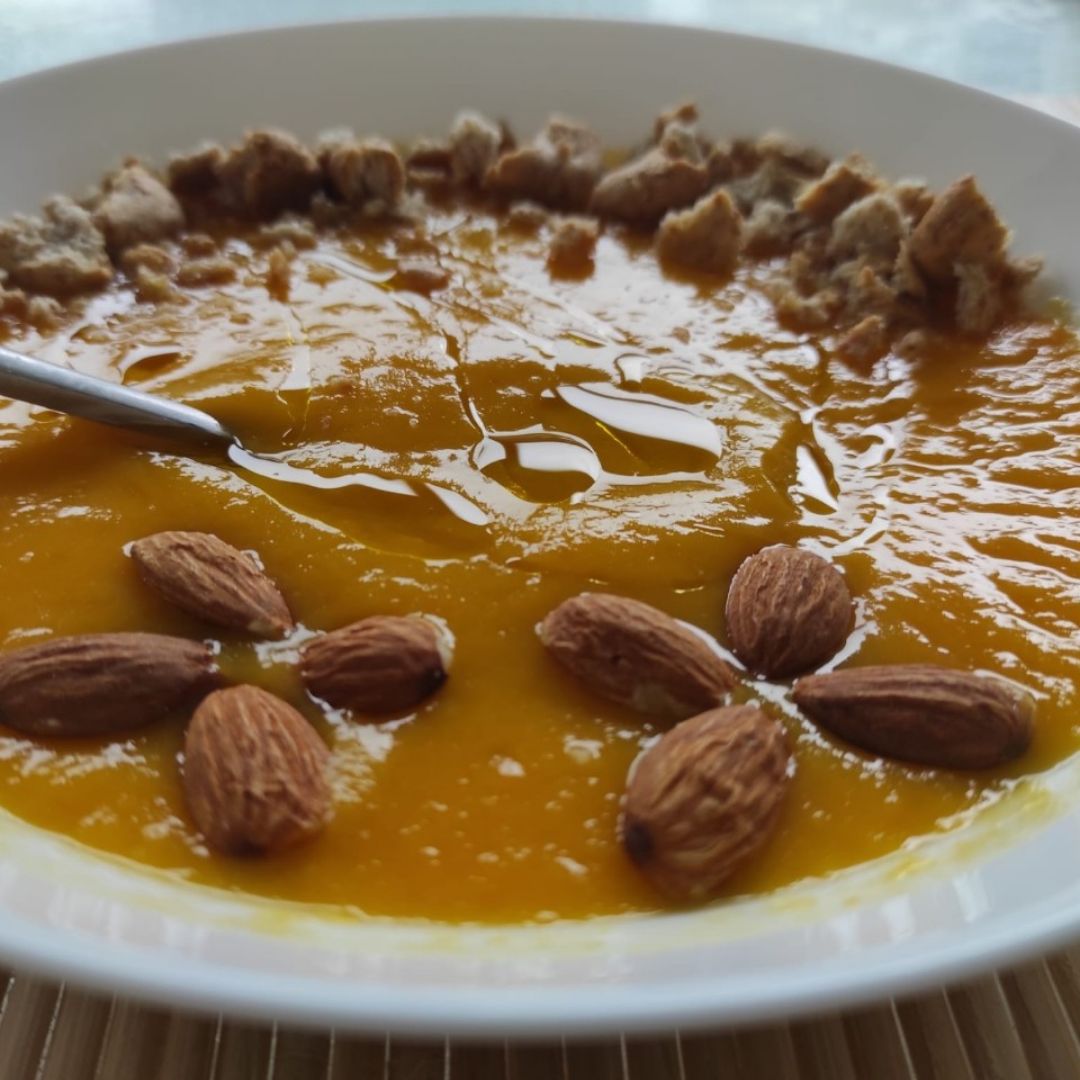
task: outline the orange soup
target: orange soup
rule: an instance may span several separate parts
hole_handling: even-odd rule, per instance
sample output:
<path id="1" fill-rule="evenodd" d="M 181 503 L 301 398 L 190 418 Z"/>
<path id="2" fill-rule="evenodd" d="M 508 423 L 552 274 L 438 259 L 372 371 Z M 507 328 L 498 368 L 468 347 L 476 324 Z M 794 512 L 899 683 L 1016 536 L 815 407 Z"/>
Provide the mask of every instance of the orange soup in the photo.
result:
<path id="1" fill-rule="evenodd" d="M 467 201 L 433 205 L 422 223 L 357 222 L 320 229 L 316 246 L 295 252 L 283 290 L 252 227 L 227 220 L 211 228 L 218 255 L 236 268 L 231 283 L 183 286 L 171 304 L 143 303 L 120 277 L 47 334 L 16 329 L 7 344 L 58 364 L 186 401 L 215 415 L 277 466 L 251 469 L 212 452 L 192 452 L 5 400 L 0 405 L 0 556 L 5 585 L 0 642 L 8 651 L 63 634 L 141 629 L 218 642 L 225 679 L 270 688 L 308 716 L 331 749 L 335 817 L 311 842 L 264 858 L 229 858 L 206 849 L 185 808 L 178 765 L 186 714 L 111 739 L 47 740 L 4 730 L 0 739 L 0 804 L 25 821 L 190 882 L 380 915 L 502 923 L 647 911 L 667 906 L 628 862 L 616 836 L 619 805 L 631 761 L 667 726 L 599 698 L 551 661 L 537 641 L 536 624 L 562 600 L 588 589 L 643 599 L 725 643 L 724 596 L 738 563 L 767 543 L 803 544 L 841 568 L 856 602 L 856 625 L 837 663 L 929 662 L 998 674 L 1026 685 L 1038 701 L 1034 745 L 1017 763 L 982 773 L 958 773 L 887 762 L 834 740 L 797 713 L 787 683 L 743 680 L 735 700 L 758 700 L 787 727 L 796 768 L 773 840 L 726 884 L 723 895 L 757 894 L 887 854 L 912 838 L 951 827 L 1080 747 L 1080 535 L 1080 368 L 1073 331 L 1048 318 L 1010 318 L 987 339 L 939 335 L 916 360 L 890 353 L 874 364 L 854 365 L 835 355 L 829 334 L 785 329 L 764 291 L 769 262 L 741 263 L 732 278 L 663 268 L 648 243 L 629 230 L 606 230 L 586 272 L 560 276 L 548 267 L 546 233 L 520 228 L 503 210 Z M 448 684 L 414 713 L 372 719 L 323 709 L 304 693 L 294 669 L 299 647 L 313 634 L 381 613 L 437 615 L 453 633 L 456 651 Z M 157 530 L 202 530 L 257 553 L 302 625 L 281 643 L 231 635 L 178 612 L 140 582 L 124 547 Z M 449 271 L 445 289 L 418 292 L 398 265 L 421 252 Z"/>

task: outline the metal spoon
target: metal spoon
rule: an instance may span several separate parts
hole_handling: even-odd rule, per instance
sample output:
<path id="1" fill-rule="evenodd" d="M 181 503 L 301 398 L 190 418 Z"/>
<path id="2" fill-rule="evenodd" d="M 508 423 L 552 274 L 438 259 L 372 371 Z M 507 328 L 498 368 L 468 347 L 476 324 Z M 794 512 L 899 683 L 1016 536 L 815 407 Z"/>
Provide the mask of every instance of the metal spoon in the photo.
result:
<path id="1" fill-rule="evenodd" d="M 453 516 L 470 526 L 484 526 L 489 518 L 479 506 L 453 490 L 431 482 L 382 477 L 365 471 L 337 477 L 324 477 L 311 470 L 294 466 L 272 455 L 258 454 L 248 451 L 231 431 L 210 415 L 192 407 L 90 376 L 0 347 L 0 395 L 94 421 L 158 436 L 172 436 L 194 444 L 223 446 L 231 463 L 265 479 L 324 490 L 354 487 L 406 496 L 426 493 L 435 497 Z"/>
<path id="2" fill-rule="evenodd" d="M 65 368 L 42 360 L 23 355 L 0 346 L 0 395 L 94 421 L 150 434 L 176 437 L 191 442 L 239 447 L 239 442 L 233 434 L 212 416 L 189 406 Z"/>

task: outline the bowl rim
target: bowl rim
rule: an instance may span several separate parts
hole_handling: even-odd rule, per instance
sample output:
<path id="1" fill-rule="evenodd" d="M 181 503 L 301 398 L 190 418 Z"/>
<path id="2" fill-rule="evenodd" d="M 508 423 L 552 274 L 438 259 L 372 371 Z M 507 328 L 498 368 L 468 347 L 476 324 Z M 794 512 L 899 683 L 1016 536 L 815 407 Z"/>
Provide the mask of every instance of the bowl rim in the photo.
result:
<path id="1" fill-rule="evenodd" d="M 647 986 L 589 985 L 581 995 L 559 988 L 393 988 L 329 982 L 317 979 L 216 969 L 174 962 L 164 969 L 150 962 L 151 952 L 84 941 L 18 920 L 6 920 L 0 931 L 0 952 L 8 964 L 35 975 L 55 978 L 98 994 L 106 992 L 185 1011 L 261 1021 L 283 1021 L 298 1027 L 377 1035 L 488 1038 L 572 1038 L 688 1032 L 730 1025 L 793 1020 L 898 996 L 965 979 L 1066 944 L 1080 935 L 1080 907 L 1066 910 L 1048 900 L 1029 916 L 1021 933 L 1007 926 L 938 947 L 929 963 L 925 956 L 896 957 L 859 969 L 830 970 L 827 964 L 783 976 L 783 990 L 777 993 L 771 973 L 763 973 L 725 988 L 716 983 L 652 983 Z"/>
<path id="2" fill-rule="evenodd" d="M 168 965 L 154 964 L 151 951 L 90 938 L 73 931 L 57 932 L 18 917 L 0 919 L 0 956 L 21 970 L 65 980 L 98 992 L 105 990 L 199 1013 L 216 1012 L 262 1020 L 283 1019 L 303 1027 L 334 1027 L 357 1032 L 436 1036 L 539 1037 L 612 1035 L 631 1029 L 637 1034 L 706 1028 L 710 1025 L 788 1019 L 920 989 L 983 972 L 1080 937 L 1080 906 L 1064 907 L 1053 899 L 1026 908 L 1024 919 L 988 925 L 939 944 L 931 956 L 917 952 L 913 958 L 895 954 L 860 968 L 827 963 L 796 972 L 784 971 L 780 990 L 768 971 L 742 980 L 737 986 L 704 981 L 653 982 L 648 985 L 590 984 L 581 995 L 562 988 L 398 988 L 340 983 L 306 977 L 275 975 L 180 962 L 170 955 Z M 583 24 L 618 27 L 642 34 L 688 30 L 737 43 L 741 41 L 822 57 L 873 71 L 884 69 L 995 103 L 1080 138 L 1076 125 L 996 92 L 963 84 L 930 72 L 831 47 L 713 27 L 694 21 L 629 19 L 603 15 L 583 16 L 410 13 L 399 16 L 280 22 L 254 28 L 184 36 L 81 58 L 0 80 L 0 98 L 8 91 L 125 59 L 243 39 L 272 38 L 339 27 L 378 26 L 431 28 L 440 24 L 564 27 L 568 33 Z"/>

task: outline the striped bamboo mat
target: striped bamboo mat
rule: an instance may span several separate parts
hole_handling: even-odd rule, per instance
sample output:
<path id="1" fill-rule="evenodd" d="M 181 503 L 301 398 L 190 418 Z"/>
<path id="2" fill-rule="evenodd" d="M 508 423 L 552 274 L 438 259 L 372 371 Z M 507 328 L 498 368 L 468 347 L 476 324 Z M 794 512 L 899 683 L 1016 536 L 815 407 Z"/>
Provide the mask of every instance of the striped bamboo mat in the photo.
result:
<path id="1" fill-rule="evenodd" d="M 360 1038 L 185 1015 L 86 993 L 25 976 L 0 974 L 0 1080 L 1080 1080 L 1080 950 L 1078 946 L 1056 956 L 952 988 L 839 1014 L 755 1028 L 641 1039 L 629 1036 L 600 1043 L 472 1044 L 445 1040 L 421 1044 L 384 1038 Z M 1080 124 L 1080 97 L 1027 96 L 1020 101 Z"/>
<path id="2" fill-rule="evenodd" d="M 315 1033 L 173 1013 L 44 983 L 21 975 L 7 978 L 0 1004 L 0 1079 L 5 1080 L 1069 1080 L 1080 1077 L 1080 951 L 1078 947 L 1049 959 L 949 989 L 845 1013 L 750 1029 L 644 1039 L 630 1037 L 598 1043 L 472 1044 L 445 1040 L 427 1043 Z"/>

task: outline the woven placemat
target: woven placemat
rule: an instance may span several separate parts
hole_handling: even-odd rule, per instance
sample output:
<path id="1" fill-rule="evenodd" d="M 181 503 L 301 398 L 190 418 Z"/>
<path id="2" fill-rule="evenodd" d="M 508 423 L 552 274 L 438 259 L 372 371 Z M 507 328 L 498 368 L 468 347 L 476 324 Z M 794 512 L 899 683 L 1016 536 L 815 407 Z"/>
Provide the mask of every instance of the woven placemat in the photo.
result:
<path id="1" fill-rule="evenodd" d="M 22 975 L 8 976 L 0 1004 L 0 1079 L 5 1080 L 1069 1080 L 1080 1076 L 1080 946 L 1049 959 L 949 989 L 838 1014 L 756 1028 L 640 1039 L 631 1036 L 599 1042 L 473 1044 L 447 1040 L 423 1043 L 292 1030 L 278 1025 L 257 1025 L 169 1012 L 45 983 Z"/>
<path id="2" fill-rule="evenodd" d="M 0 1080 L 1080 1080 L 1080 950 L 1079 946 L 1052 957 L 957 986 L 914 997 L 794 1022 L 697 1034 L 584 1042 L 471 1044 L 447 1040 L 423 1043 L 312 1032 L 171 1012 L 52 984 L 25 975 L 0 974 Z M 1025 96 L 1018 100 L 1074 123 L 1080 123 L 1080 97 Z"/>

